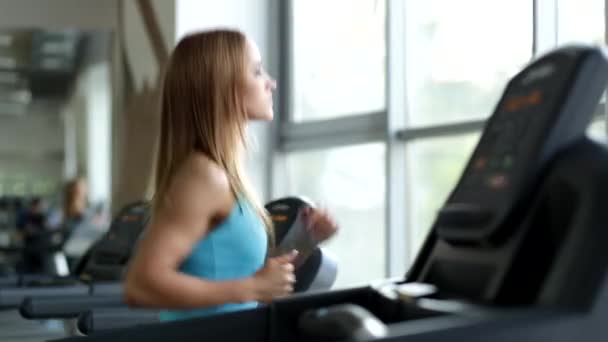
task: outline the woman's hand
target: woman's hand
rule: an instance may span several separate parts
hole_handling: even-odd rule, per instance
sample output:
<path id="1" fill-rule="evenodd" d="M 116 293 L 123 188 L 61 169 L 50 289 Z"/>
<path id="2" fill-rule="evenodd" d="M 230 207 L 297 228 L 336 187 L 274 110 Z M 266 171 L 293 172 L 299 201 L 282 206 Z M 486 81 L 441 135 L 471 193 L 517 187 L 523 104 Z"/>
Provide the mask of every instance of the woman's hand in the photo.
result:
<path id="1" fill-rule="evenodd" d="M 292 263 L 298 254 L 295 250 L 286 254 L 268 259 L 263 267 L 253 276 L 254 284 L 254 297 L 256 301 L 267 303 L 271 302 L 273 299 L 283 297 L 293 292 L 293 285 L 295 282 L 294 267 Z"/>
<path id="2" fill-rule="evenodd" d="M 304 211 L 304 219 L 306 220 L 306 224 L 307 230 L 311 238 L 317 243 L 323 242 L 328 239 L 332 236 L 338 231 L 338 227 L 335 221 L 329 214 L 326 209 L 306 208 Z"/>

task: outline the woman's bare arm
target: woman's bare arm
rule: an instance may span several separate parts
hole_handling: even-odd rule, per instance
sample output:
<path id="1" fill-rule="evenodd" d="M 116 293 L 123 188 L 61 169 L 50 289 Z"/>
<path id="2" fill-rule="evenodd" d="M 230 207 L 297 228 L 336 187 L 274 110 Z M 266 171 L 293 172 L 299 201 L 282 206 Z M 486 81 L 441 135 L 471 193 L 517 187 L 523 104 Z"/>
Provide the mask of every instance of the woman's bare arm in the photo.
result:
<path id="1" fill-rule="evenodd" d="M 173 309 L 186 309 L 256 300 L 254 284 L 251 278 L 218 282 L 205 280 L 179 272 L 178 268 L 181 263 L 190 253 L 194 245 L 207 234 L 212 223 L 220 217 L 227 215 L 234 202 L 225 173 L 205 157 L 195 157 L 188 161 L 178 173 L 176 179 L 170 186 L 167 198 L 158 214 L 153 219 L 138 247 L 137 251 L 126 275 L 125 296 L 129 305 Z"/>

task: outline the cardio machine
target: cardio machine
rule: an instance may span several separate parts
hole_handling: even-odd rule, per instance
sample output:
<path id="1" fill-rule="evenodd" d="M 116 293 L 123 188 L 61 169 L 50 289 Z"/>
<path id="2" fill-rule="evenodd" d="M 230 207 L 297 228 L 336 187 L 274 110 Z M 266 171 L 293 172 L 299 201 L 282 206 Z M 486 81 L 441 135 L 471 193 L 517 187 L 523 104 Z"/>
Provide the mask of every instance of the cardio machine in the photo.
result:
<path id="1" fill-rule="evenodd" d="M 608 310 L 608 289 L 606 285 L 608 218 L 604 205 L 608 190 L 608 152 L 605 147 L 587 140 L 584 133 L 608 79 L 608 59 L 603 48 L 586 46 L 570 46 L 554 50 L 535 60 L 510 80 L 461 177 L 439 213 L 422 248 L 407 275 L 400 281 L 387 281 L 353 289 L 302 295 L 277 301 L 269 306 L 211 317 L 132 328 L 90 337 L 91 341 L 103 340 L 122 341 L 206 340 L 239 341 L 443 341 L 448 340 L 537 341 L 542 339 L 554 341 L 601 341 L 608 332 L 605 321 Z"/>
<path id="2" fill-rule="evenodd" d="M 112 222 L 108 231 L 96 242 L 89 249 L 77 264 L 72 276 L 56 277 L 43 277 L 39 276 L 31 277 L 24 276 L 19 278 L 13 286 L 0 287 L 0 309 L 12 309 L 20 306 L 25 299 L 30 297 L 43 298 L 61 298 L 72 299 L 76 296 L 88 296 L 94 294 L 107 296 L 121 294 L 122 290 L 119 283 L 122 273 L 131 254 L 131 247 L 139 235 L 148 219 L 148 210 L 146 202 L 135 202 L 124 207 Z"/>

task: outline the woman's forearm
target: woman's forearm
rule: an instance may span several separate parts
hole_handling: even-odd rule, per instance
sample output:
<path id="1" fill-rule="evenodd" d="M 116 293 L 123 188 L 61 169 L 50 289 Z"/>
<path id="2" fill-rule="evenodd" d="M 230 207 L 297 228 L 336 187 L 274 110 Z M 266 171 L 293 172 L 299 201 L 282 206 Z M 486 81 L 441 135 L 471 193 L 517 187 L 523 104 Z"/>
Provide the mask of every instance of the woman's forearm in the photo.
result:
<path id="1" fill-rule="evenodd" d="M 243 279 L 227 281 L 210 281 L 174 271 L 170 272 L 163 271 L 151 276 L 144 277 L 132 274 L 128 277 L 125 286 L 125 296 L 128 304 L 132 306 L 169 309 L 191 309 L 233 303 L 241 303 L 256 300 L 253 277 Z"/>

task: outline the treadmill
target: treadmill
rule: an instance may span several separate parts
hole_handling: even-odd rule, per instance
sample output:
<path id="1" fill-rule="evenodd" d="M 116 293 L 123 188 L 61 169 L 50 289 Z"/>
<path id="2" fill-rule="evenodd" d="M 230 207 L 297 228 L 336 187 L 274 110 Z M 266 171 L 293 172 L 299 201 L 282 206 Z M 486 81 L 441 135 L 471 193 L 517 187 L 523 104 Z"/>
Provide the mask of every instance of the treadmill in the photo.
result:
<path id="1" fill-rule="evenodd" d="M 48 281 L 48 279 L 65 277 L 69 272 L 66 257 L 62 251 L 65 244 L 70 237 L 74 229 L 73 226 L 68 224 L 60 229 L 49 231 L 41 231 L 31 236 L 27 243 L 19 243 L 0 247 L 0 253 L 15 259 L 17 259 L 16 264 L 17 270 L 0 276 L 0 288 L 7 287 L 25 286 L 30 283 L 40 281 Z M 30 269 L 28 258 L 33 256 L 41 262 L 40 269 L 36 271 Z"/>
<path id="2" fill-rule="evenodd" d="M 30 297 L 43 298 L 64 298 L 68 301 L 75 296 L 86 296 L 94 294 L 111 296 L 122 294 L 122 287 L 120 283 L 123 271 L 129 259 L 133 245 L 147 222 L 149 209 L 147 202 L 135 202 L 122 209 L 113 221 L 107 233 L 90 248 L 80 261 L 75 270 L 76 277 L 35 277 L 30 280 L 26 277 L 19 280 L 26 286 L 0 287 L 0 309 L 11 309 L 19 307 L 25 299 Z"/>
<path id="3" fill-rule="evenodd" d="M 608 240 L 608 212 L 603 206 L 608 193 L 608 152 L 606 148 L 585 138 L 585 132 L 608 79 L 608 59 L 602 47 L 574 45 L 554 50 L 536 59 L 510 80 L 461 177 L 439 213 L 412 267 L 402 280 L 382 282 L 359 288 L 293 296 L 259 308 L 214 316 L 124 329 L 91 335 L 89 341 L 164 341 L 168 340 L 277 341 L 486 341 L 574 341 L 604 341 L 608 331 L 605 318 L 608 314 L 608 289 L 606 275 L 608 260 L 604 242 Z M 76 341 L 75 337 L 60 341 Z"/>

